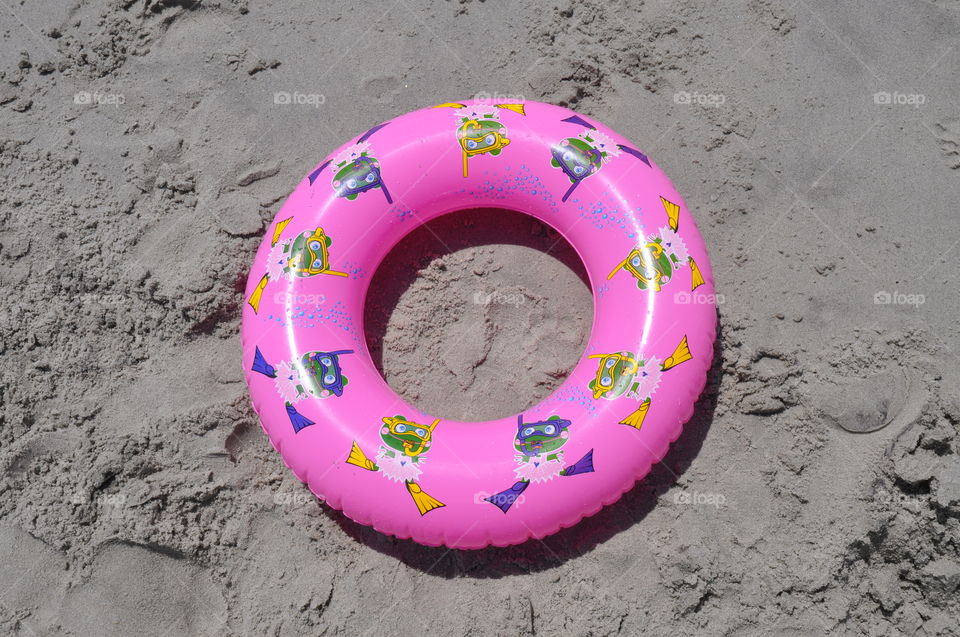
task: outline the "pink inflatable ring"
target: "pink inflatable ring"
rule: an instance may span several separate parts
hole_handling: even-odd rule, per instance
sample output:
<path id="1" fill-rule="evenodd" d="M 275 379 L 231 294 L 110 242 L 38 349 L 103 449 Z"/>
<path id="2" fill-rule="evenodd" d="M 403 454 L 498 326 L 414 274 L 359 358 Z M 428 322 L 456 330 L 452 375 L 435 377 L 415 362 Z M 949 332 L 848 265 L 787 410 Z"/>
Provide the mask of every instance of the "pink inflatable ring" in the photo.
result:
<path id="1" fill-rule="evenodd" d="M 692 217 L 668 179 L 637 146 L 597 122 L 566 109 L 542 103 L 492 103 L 473 101 L 426 108 L 375 126 L 325 159 L 302 180 L 276 216 L 257 254 L 247 286 L 242 329 L 245 369 L 254 407 L 271 442 L 295 474 L 319 497 L 354 520 L 388 534 L 426 544 L 462 548 L 509 545 L 554 533 L 616 501 L 662 457 L 690 417 L 711 363 L 716 324 L 713 283 L 706 250 Z M 555 228 L 572 244 L 583 261 L 592 286 L 595 308 L 590 341 L 582 358 L 556 393 L 521 414 L 486 423 L 440 420 L 404 402 L 389 388 L 375 367 L 365 345 L 362 320 L 368 282 L 381 260 L 406 233 L 439 215 L 475 207 L 496 207 L 524 212 Z"/>

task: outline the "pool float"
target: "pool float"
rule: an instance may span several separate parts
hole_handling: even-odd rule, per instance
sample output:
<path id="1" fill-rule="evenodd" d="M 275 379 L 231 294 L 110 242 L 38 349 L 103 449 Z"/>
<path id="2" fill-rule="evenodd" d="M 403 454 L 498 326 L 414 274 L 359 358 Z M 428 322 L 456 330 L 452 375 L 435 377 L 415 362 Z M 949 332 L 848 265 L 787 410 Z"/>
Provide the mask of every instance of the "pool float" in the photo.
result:
<path id="1" fill-rule="evenodd" d="M 246 290 L 242 328 L 243 360 L 253 405 L 268 436 L 288 466 L 318 497 L 353 520 L 388 534 L 426 544 L 462 548 L 509 545 L 555 533 L 614 502 L 663 457 L 691 415 L 711 364 L 716 325 L 713 282 L 705 247 L 689 211 L 663 172 L 635 145 L 591 118 L 546 103 L 465 101 L 423 109 L 375 126 L 322 161 L 300 182 L 275 217 L 256 256 Z M 493 207 L 524 212 L 555 228 L 572 244 L 584 263 L 594 295 L 593 327 L 585 353 L 556 393 L 518 415 L 483 423 L 438 419 L 404 402 L 388 387 L 371 360 L 363 335 L 362 316 L 369 279 L 387 252 L 415 227 L 448 212 L 477 207 Z M 512 380 L 506 373 L 501 391 L 510 392 Z"/>

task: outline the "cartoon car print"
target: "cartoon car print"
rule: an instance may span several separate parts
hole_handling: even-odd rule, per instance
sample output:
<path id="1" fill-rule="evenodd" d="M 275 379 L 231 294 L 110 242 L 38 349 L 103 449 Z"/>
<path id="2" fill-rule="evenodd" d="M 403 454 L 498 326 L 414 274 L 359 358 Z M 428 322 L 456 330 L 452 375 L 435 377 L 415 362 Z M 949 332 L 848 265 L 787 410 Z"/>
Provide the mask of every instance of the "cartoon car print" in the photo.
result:
<path id="1" fill-rule="evenodd" d="M 572 465 L 564 466 L 564 453 L 562 449 L 569 439 L 569 429 L 572 424 L 570 420 L 554 415 L 545 420 L 525 424 L 522 413 L 517 420 L 517 432 L 514 442 L 515 458 L 517 462 L 515 473 L 518 480 L 509 488 L 484 499 L 489 502 L 506 514 L 531 483 L 545 482 L 560 476 L 567 477 L 593 472 L 593 448 Z"/>
<path id="2" fill-rule="evenodd" d="M 426 454 L 431 446 L 433 433 L 440 421 L 436 418 L 431 425 L 425 425 L 409 420 L 401 415 L 382 418 L 383 425 L 380 430 L 381 444 L 375 461 L 367 457 L 357 442 L 353 441 L 346 463 L 359 467 L 367 471 L 378 472 L 389 480 L 404 483 L 421 516 L 446 505 L 425 492 L 419 484 L 419 479 L 422 473 Z"/>

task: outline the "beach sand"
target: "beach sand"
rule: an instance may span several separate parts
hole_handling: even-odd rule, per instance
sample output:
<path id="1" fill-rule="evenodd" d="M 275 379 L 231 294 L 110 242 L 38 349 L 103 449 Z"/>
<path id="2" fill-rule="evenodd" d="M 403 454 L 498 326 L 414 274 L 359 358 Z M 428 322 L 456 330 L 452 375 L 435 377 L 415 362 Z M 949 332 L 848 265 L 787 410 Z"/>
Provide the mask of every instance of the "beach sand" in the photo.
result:
<path id="1" fill-rule="evenodd" d="M 960 220 L 960 6 L 951 0 L 853 2 L 748 0 L 725 2 L 487 2 L 277 3 L 152 0 L 0 2 L 0 472 L 0 633 L 12 635 L 634 635 L 957 634 L 960 621 L 960 298 Z M 260 429 L 243 381 L 238 333 L 246 272 L 269 221 L 304 174 L 337 145 L 381 121 L 421 107 L 480 94 L 544 101 L 574 108 L 633 139 L 674 179 L 712 251 L 721 327 L 715 364 L 696 414 L 661 465 L 616 504 L 556 536 L 515 547 L 466 552 L 429 548 L 381 535 L 321 505 L 285 467 Z M 406 398 L 445 417 L 481 420 L 520 411 L 553 391 L 576 361 L 589 335 L 592 300 L 576 255 L 545 228 L 522 216 L 488 210 L 457 214 L 409 237 L 374 279 L 366 320 L 370 348 L 392 386 Z"/>

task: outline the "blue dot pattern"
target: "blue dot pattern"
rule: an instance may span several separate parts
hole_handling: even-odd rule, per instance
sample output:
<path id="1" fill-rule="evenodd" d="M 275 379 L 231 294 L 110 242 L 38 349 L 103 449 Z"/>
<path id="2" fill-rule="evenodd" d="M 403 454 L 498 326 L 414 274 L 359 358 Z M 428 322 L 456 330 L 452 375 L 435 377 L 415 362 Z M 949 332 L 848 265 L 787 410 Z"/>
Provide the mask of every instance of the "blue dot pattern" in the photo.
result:
<path id="1" fill-rule="evenodd" d="M 538 406 L 545 408 L 550 407 L 552 412 L 561 413 L 566 409 L 575 405 L 580 407 L 589 418 L 596 418 L 599 413 L 591 394 L 589 394 L 580 386 L 569 384 L 565 384 Z"/>
<path id="2" fill-rule="evenodd" d="M 342 301 L 338 300 L 332 302 L 323 295 L 317 295 L 303 294 L 296 297 L 289 317 L 279 314 L 269 314 L 262 318 L 266 322 L 285 327 L 289 325 L 302 329 L 326 328 L 336 331 L 345 331 L 355 343 L 360 344 L 361 339 L 353 318 L 346 310 Z"/>
<path id="3" fill-rule="evenodd" d="M 570 198 L 569 202 L 577 207 L 579 216 L 585 219 L 600 231 L 608 228 L 622 232 L 626 237 L 639 243 L 645 238 L 645 226 L 640 222 L 643 212 L 639 206 L 632 210 L 628 208 L 621 209 L 618 202 L 606 192 L 601 200 L 591 202 L 575 198 Z"/>

